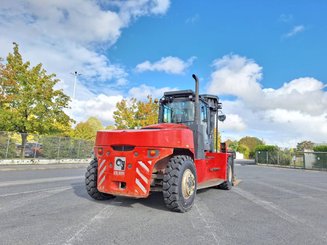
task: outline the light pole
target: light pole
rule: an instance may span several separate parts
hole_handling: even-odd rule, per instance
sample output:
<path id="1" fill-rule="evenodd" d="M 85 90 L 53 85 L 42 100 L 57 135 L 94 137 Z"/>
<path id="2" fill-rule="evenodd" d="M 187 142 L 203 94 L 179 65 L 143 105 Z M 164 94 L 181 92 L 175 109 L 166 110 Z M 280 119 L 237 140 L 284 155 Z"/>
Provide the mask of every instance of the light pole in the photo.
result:
<path id="1" fill-rule="evenodd" d="M 75 72 L 70 74 L 74 75 L 74 79 L 73 94 L 73 99 L 75 99 L 76 90 L 77 78 L 79 76 L 83 74 L 81 74 L 76 71 Z"/>

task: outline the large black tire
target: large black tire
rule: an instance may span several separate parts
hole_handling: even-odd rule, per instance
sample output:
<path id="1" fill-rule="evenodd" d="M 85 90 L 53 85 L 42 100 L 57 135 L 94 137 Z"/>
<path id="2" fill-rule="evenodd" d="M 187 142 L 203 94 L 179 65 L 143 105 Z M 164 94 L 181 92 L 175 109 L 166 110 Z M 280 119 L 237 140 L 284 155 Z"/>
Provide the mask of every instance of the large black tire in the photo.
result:
<path id="1" fill-rule="evenodd" d="M 227 162 L 227 171 L 226 176 L 227 180 L 218 186 L 221 189 L 226 190 L 230 190 L 232 188 L 233 184 L 233 175 L 234 177 L 233 168 L 233 157 L 231 156 L 229 156 Z"/>
<path id="2" fill-rule="evenodd" d="M 98 191 L 97 186 L 97 171 L 98 163 L 96 159 L 95 159 L 91 161 L 89 167 L 88 165 L 87 170 L 85 174 L 85 183 L 87 192 L 93 199 L 98 200 L 107 200 L 113 198 L 114 196 L 109 194 L 103 193 Z"/>
<path id="3" fill-rule="evenodd" d="M 170 159 L 166 169 L 163 180 L 163 193 L 164 201 L 168 209 L 173 211 L 180 212 L 185 212 L 189 211 L 192 207 L 195 199 L 197 187 L 196 169 L 192 158 L 186 155 L 177 155 Z"/>

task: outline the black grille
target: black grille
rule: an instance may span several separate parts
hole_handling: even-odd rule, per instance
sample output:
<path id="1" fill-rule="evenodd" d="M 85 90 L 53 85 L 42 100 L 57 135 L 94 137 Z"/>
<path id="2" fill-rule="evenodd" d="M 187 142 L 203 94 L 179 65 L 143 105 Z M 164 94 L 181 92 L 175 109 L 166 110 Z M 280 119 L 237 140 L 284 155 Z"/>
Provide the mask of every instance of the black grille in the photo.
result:
<path id="1" fill-rule="evenodd" d="M 113 150 L 118 151 L 130 151 L 134 150 L 135 146 L 127 145 L 115 145 L 111 146 Z"/>

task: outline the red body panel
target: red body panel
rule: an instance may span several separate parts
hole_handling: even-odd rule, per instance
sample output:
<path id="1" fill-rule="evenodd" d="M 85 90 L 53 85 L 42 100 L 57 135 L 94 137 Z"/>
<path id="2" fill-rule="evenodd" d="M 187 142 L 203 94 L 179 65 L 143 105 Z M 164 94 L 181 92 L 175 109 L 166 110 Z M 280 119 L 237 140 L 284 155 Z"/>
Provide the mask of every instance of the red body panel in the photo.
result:
<path id="1" fill-rule="evenodd" d="M 152 181 L 152 175 L 155 164 L 160 160 L 172 155 L 175 148 L 189 149 L 194 155 L 194 147 L 193 132 L 186 126 L 182 124 L 159 124 L 149 126 L 144 129 L 136 130 L 97 131 L 95 151 L 98 162 L 98 191 L 110 194 L 143 198 L 148 196 L 150 191 L 150 185 Z M 224 153 L 206 153 L 205 159 L 194 159 L 196 168 L 198 185 L 211 180 L 221 181 L 226 180 L 226 166 L 228 154 Z M 116 164 L 119 159 L 125 163 L 123 170 L 118 169 L 118 165 Z M 156 154 L 153 156 L 148 155 L 150 150 L 155 150 Z M 132 146 L 128 149 L 119 149 L 119 146 Z M 97 153 L 99 148 L 102 148 L 101 154 Z"/>
<path id="2" fill-rule="evenodd" d="M 151 128 L 136 130 L 125 130 L 103 131 L 98 131 L 96 139 L 96 146 L 121 145 L 128 145 L 148 147 L 154 148 L 157 147 L 184 148 L 190 149 L 190 151 L 194 152 L 193 132 L 189 128 L 184 125 L 180 124 L 166 124 L 166 127 L 161 127 Z M 157 126 L 156 124 L 151 126 Z"/>
<path id="3" fill-rule="evenodd" d="M 135 147 L 133 151 L 115 151 L 109 146 L 103 148 L 105 153 L 101 156 L 98 156 L 98 190 L 105 193 L 109 193 L 115 195 L 120 195 L 134 197 L 143 198 L 149 195 L 153 169 L 157 161 L 172 154 L 173 150 L 172 148 L 156 148 L 158 151 L 158 155 L 154 157 L 147 156 L 148 147 Z M 122 158 L 123 156 L 126 160 L 126 165 L 124 171 L 115 170 L 115 158 L 117 157 Z M 125 183 L 123 189 L 121 183 Z M 106 155 L 108 151 L 110 155 Z M 137 157 L 135 154 L 137 151 Z"/>
<path id="4" fill-rule="evenodd" d="M 207 158 L 205 159 L 196 159 L 195 162 L 197 173 L 197 180 L 198 184 L 201 184 L 207 181 L 215 179 L 216 180 L 226 180 L 227 172 L 226 174 L 227 169 L 226 166 L 228 154 L 224 153 L 211 153 L 207 152 L 205 156 Z"/>

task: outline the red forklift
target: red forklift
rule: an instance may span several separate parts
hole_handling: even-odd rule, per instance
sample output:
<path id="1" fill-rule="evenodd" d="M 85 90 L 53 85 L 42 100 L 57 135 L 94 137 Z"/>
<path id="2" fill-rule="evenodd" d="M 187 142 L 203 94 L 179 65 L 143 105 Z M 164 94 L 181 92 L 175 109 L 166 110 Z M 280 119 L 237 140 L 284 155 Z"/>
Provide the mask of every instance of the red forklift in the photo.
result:
<path id="1" fill-rule="evenodd" d="M 97 200 L 104 200 L 119 196 L 125 196 L 135 198 L 147 198 L 151 192 L 159 191 L 163 193 L 164 203 L 170 211 L 185 212 L 191 209 L 195 199 L 197 190 L 202 188 L 215 187 L 227 190 L 232 188 L 234 176 L 234 163 L 232 154 L 228 153 L 225 144 L 221 144 L 220 151 L 218 151 L 218 121 L 224 121 L 226 117 L 221 111 L 222 106 L 217 96 L 205 94 L 199 95 L 199 82 L 197 76 L 193 74 L 195 82 L 195 93 L 191 90 L 165 92 L 159 103 L 159 113 L 158 124 L 148 126 L 134 130 L 102 130 L 97 132 L 96 141 L 94 149 L 95 157 L 88 167 L 85 176 L 85 182 L 88 195 Z"/>

